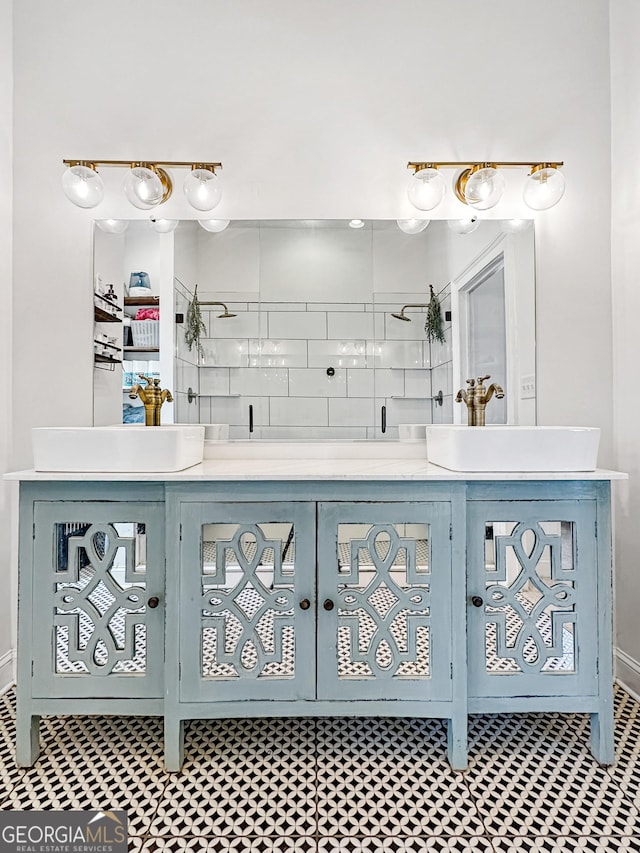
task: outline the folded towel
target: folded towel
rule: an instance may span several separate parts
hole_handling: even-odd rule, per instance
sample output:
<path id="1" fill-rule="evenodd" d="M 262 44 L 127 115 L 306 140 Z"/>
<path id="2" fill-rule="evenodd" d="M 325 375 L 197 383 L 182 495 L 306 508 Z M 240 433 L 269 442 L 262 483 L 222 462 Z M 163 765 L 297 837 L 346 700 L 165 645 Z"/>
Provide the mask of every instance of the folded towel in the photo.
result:
<path id="1" fill-rule="evenodd" d="M 140 308 L 136 314 L 135 320 L 159 320 L 159 308 Z"/>

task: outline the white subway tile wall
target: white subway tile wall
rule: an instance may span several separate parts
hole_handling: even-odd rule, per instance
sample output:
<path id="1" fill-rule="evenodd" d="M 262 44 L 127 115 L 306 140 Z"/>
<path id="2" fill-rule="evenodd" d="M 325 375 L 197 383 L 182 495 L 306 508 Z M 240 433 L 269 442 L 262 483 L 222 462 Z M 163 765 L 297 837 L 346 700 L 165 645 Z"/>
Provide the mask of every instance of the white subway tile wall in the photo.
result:
<path id="1" fill-rule="evenodd" d="M 263 438 L 332 439 L 398 438 L 397 424 L 442 422 L 445 414 L 453 411 L 450 321 L 445 324 L 446 344 L 429 344 L 424 331 L 425 312 L 420 309 L 406 311 L 412 322 L 403 322 L 390 316 L 406 303 L 426 301 L 423 295 L 403 294 L 394 302 L 385 300 L 378 303 L 229 303 L 229 309 L 239 316 L 222 321 L 212 308 L 206 319 L 208 336 L 202 341 L 205 354 L 199 370 L 199 386 L 184 363 L 175 376 L 182 393 L 186 379 L 199 394 L 200 423 L 230 423 L 230 438 L 249 438 L 249 405 L 253 406 L 254 436 Z M 387 406 L 387 433 L 381 434 L 381 406 Z M 444 309 L 449 306 L 449 286 L 439 294 Z M 430 399 L 442 389 L 445 404 L 441 407 Z"/>
<path id="2" fill-rule="evenodd" d="M 270 425 L 277 426 L 312 427 L 328 425 L 328 399 L 319 399 L 311 397 L 281 397 L 279 398 L 270 398 L 269 408 L 270 414 Z"/>
<path id="3" fill-rule="evenodd" d="M 273 338 L 283 338 L 308 340 L 313 339 L 327 339 L 327 312 L 303 311 L 287 312 L 279 310 L 267 311 L 263 305 L 263 312 L 268 319 L 268 337 Z"/>
<path id="4" fill-rule="evenodd" d="M 289 395 L 293 397 L 311 396 L 318 397 L 345 397 L 347 393 L 347 370 L 330 368 L 325 369 L 317 368 L 296 368 L 289 370 Z"/>

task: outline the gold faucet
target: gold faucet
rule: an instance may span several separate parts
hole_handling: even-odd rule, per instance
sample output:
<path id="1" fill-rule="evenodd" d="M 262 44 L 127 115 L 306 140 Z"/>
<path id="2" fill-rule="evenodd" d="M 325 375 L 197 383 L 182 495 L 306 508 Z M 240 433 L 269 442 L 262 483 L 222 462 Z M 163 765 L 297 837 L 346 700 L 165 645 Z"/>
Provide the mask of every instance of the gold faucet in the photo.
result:
<path id="1" fill-rule="evenodd" d="M 482 377 L 478 377 L 475 392 L 475 401 L 474 412 L 475 426 L 485 426 L 485 412 L 486 406 L 494 394 L 497 399 L 504 398 L 504 392 L 502 387 L 493 382 L 486 390 L 483 381 L 492 378 L 488 375 Z"/>
<path id="2" fill-rule="evenodd" d="M 485 388 L 484 381 L 490 379 L 490 375 L 479 377 L 476 380 L 470 379 L 466 380 L 469 386 L 468 390 L 460 389 L 457 394 L 455 402 L 463 402 L 467 405 L 468 417 L 468 426 L 485 426 L 485 413 L 486 405 L 494 395 L 498 399 L 504 398 L 504 392 L 501 386 L 496 383 L 492 383 L 488 388 Z"/>
<path id="3" fill-rule="evenodd" d="M 134 399 L 138 396 L 143 403 L 145 410 L 145 426 L 160 426 L 161 405 L 166 401 L 173 402 L 173 398 L 170 391 L 166 389 L 160 389 L 160 381 L 158 378 L 152 379 L 144 374 L 138 374 L 140 379 L 145 380 L 147 385 L 144 387 L 137 383 L 132 386 L 129 392 L 129 398 Z"/>
<path id="4" fill-rule="evenodd" d="M 467 405 L 468 419 L 468 426 L 472 426 L 475 425 L 474 411 L 475 399 L 475 379 L 467 379 L 466 381 L 469 386 L 467 390 L 461 389 L 459 390 L 456 397 L 456 402 L 463 402 Z"/>

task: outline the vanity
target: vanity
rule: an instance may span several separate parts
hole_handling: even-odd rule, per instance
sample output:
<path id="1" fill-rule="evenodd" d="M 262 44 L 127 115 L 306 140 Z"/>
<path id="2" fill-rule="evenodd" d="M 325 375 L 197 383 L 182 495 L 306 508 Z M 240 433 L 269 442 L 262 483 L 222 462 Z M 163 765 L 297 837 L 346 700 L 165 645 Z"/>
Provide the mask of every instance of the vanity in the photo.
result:
<path id="1" fill-rule="evenodd" d="M 383 443 L 383 451 L 346 442 L 343 455 L 327 444 L 316 444 L 312 459 L 301 451 L 276 459 L 254 450 L 252 459 L 237 452 L 170 473 L 67 473 L 24 471 L 10 476 L 20 480 L 20 531 L 17 762 L 29 767 L 39 753 L 39 717 L 44 714 L 144 714 L 164 717 L 166 769 L 177 772 L 183 764 L 184 724 L 191 719 L 260 716 L 410 716 L 447 720 L 449 761 L 456 770 L 467 766 L 468 714 L 545 711 L 589 713 L 593 756 L 603 765 L 614 762 L 610 481 L 623 476 L 612 472 L 456 472 L 433 465 L 407 445 Z"/>

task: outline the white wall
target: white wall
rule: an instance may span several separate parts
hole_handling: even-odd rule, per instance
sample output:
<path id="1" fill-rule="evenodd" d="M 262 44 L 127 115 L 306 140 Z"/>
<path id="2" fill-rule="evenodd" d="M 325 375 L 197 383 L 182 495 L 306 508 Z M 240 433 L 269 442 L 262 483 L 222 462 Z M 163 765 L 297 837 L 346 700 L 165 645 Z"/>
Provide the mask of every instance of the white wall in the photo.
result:
<path id="1" fill-rule="evenodd" d="M 536 20 L 553 20 L 553 26 L 532 26 L 531 3 L 503 0 L 442 2 L 362 0 L 246 1 L 240 10 L 235 0 L 169 2 L 114 0 L 107 6 L 75 0 L 26 0 L 15 4 L 15 178 L 22 190 L 15 204 L 15 387 L 28 383 L 53 351 L 60 380 L 47 382 L 42 399 L 23 400 L 16 412 L 15 465 L 30 464 L 28 425 L 46 422 L 91 423 L 90 215 L 68 203 L 59 189 L 62 157 L 163 157 L 222 159 L 225 196 L 215 215 L 220 218 L 399 217 L 413 215 L 405 194 L 408 159 L 473 157 L 506 159 L 563 158 L 569 188 L 561 205 L 540 218 L 538 253 L 539 418 L 542 423 L 595 423 L 604 427 L 601 462 L 611 464 L 611 356 L 609 278 L 609 109 L 607 7 L 601 0 L 536 0 Z M 93 212 L 98 217 L 131 215 L 118 189 L 122 175 L 105 169 L 105 179 L 115 192 Z M 191 217 L 179 185 L 163 211 L 167 217 Z M 463 207 L 449 195 L 438 215 L 463 216 Z M 477 53 L 483 32 L 492 31 L 486 58 Z M 74 376 L 75 396 L 59 393 L 70 374 Z M 63 328 L 50 318 L 60 315 L 62 304 L 69 313 Z M 594 163 L 599 165 L 591 184 L 581 178 Z M 512 195 L 512 216 L 523 212 Z M 171 52 L 162 49 L 171 33 Z"/>
<path id="2" fill-rule="evenodd" d="M 635 166 L 640 148 L 640 60 L 637 48 L 637 34 L 640 30 L 640 6 L 636 0 L 617 0 L 611 3 L 612 167 L 612 269 L 614 390 L 615 466 L 629 473 L 629 483 L 617 484 L 616 519 L 616 602 L 617 644 L 622 653 L 618 661 L 618 670 L 625 683 L 640 693 L 640 633 L 638 629 L 638 612 L 640 608 L 640 582 L 638 570 L 638 523 L 640 519 L 640 445 L 638 421 L 640 417 L 640 398 L 637 392 L 640 355 L 638 320 L 640 316 L 640 286 L 638 272 L 640 268 L 640 184 Z"/>
<path id="3" fill-rule="evenodd" d="M 214 215 L 219 218 L 395 218 L 415 215 L 405 196 L 408 159 L 564 159 L 568 189 L 562 204 L 538 218 L 537 236 L 538 422 L 602 426 L 601 465 L 613 464 L 610 272 L 610 177 L 608 4 L 602 0 L 484 0 L 350 0 L 271 0 L 180 0 L 112 0 L 109 4 L 76 0 L 21 0 L 14 4 L 14 179 L 21 192 L 14 199 L 13 451 L 9 465 L 23 468 L 31 463 L 29 427 L 39 424 L 90 424 L 92 419 L 91 216 L 129 218 L 132 210 L 120 194 L 121 173 L 105 170 L 108 199 L 91 213 L 72 207 L 59 190 L 63 157 L 209 159 L 223 161 L 224 199 Z M 170 218 L 194 218 L 178 186 L 162 212 Z M 465 209 L 449 194 L 437 214 L 443 218 L 463 217 Z M 496 216 L 524 215 L 514 191 Z M 23 392 L 44 374 L 36 395 Z"/>
<path id="4" fill-rule="evenodd" d="M 11 366 L 11 317 L 12 295 L 11 291 L 12 175 L 12 0 L 0 0 L 0 115 L 4 118 L 0 123 L 0 221 L 0 298 L 2 306 L 0 313 L 0 384 L 6 401 L 10 399 L 12 383 Z M 5 591 L 10 583 L 11 514 L 10 510 L 11 486 L 0 479 L 0 582 Z M 6 595 L 0 596 L 0 691 L 11 679 L 11 619 L 10 606 L 11 596 Z M 11 420 L 6 415 L 0 419 L 0 474 L 10 470 Z"/>

